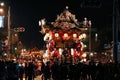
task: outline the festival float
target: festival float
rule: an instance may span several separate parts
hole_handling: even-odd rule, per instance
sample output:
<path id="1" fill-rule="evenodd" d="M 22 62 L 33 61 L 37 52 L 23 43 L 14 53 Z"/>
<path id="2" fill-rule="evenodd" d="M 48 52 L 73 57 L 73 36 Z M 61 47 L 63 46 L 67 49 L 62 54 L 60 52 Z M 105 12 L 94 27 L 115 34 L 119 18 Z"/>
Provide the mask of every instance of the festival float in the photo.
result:
<path id="1" fill-rule="evenodd" d="M 91 25 L 91 21 L 88 21 L 87 18 L 84 18 L 82 22 L 79 22 L 76 18 L 76 16 L 69 11 L 68 6 L 67 6 L 63 12 L 59 15 L 58 14 L 56 20 L 54 22 L 50 22 L 48 25 L 47 23 L 45 19 L 45 18 L 39 21 L 39 24 L 41 28 L 41 33 L 44 34 L 44 40 L 46 43 L 46 47 L 47 49 L 45 51 L 44 56 L 47 57 L 49 56 L 50 59 L 50 57 L 54 57 L 65 56 L 63 57 L 73 56 L 73 57 L 78 59 L 81 58 L 79 59 L 84 59 L 86 57 L 85 54 L 89 49 L 88 50 L 89 44 L 90 32 L 89 32 Z"/>

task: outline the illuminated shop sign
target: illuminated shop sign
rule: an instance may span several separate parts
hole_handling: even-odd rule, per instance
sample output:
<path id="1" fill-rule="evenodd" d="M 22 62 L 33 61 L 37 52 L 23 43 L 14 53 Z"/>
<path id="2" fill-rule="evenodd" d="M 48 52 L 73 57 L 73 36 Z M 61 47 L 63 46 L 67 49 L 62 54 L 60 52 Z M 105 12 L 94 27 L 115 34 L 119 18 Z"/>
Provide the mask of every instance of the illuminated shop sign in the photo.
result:
<path id="1" fill-rule="evenodd" d="M 4 28 L 4 16 L 0 16 L 0 28 Z"/>

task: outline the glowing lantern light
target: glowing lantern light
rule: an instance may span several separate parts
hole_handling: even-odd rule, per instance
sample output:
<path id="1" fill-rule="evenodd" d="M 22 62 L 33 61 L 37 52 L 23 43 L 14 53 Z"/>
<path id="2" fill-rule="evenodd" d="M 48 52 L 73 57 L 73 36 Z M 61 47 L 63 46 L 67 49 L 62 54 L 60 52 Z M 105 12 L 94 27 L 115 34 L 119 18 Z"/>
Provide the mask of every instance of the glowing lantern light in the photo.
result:
<path id="1" fill-rule="evenodd" d="M 83 39 L 82 38 L 81 34 L 79 37 L 79 40 Z"/>
<path id="2" fill-rule="evenodd" d="M 49 33 L 46 33 L 46 36 L 49 37 Z"/>
<path id="3" fill-rule="evenodd" d="M 86 53 L 83 53 L 82 56 L 83 57 L 85 58 L 87 55 Z"/>
<path id="4" fill-rule="evenodd" d="M 74 49 L 72 47 L 71 49 L 71 55 L 75 54 L 74 53 Z"/>
<path id="5" fill-rule="evenodd" d="M 79 39 L 83 39 L 86 38 L 86 34 L 84 33 L 80 35 L 79 38 Z"/>
<path id="6" fill-rule="evenodd" d="M 61 56 L 63 51 L 61 48 L 60 49 L 59 47 L 59 52 Z"/>
<path id="7" fill-rule="evenodd" d="M 68 36 L 68 34 L 66 32 L 64 35 L 64 38 L 67 38 Z"/>
<path id="8" fill-rule="evenodd" d="M 0 9 L 0 12 L 3 12 L 3 9 Z"/>
<path id="9" fill-rule="evenodd" d="M 76 32 L 75 34 L 74 32 L 73 37 L 76 38 L 77 36 Z"/>
<path id="10" fill-rule="evenodd" d="M 63 40 L 68 40 L 69 38 L 68 34 L 66 33 L 64 33 L 63 38 Z"/>
<path id="11" fill-rule="evenodd" d="M 85 58 L 84 57 L 83 62 L 86 62 L 88 60 Z"/>
<path id="12" fill-rule="evenodd" d="M 59 34 L 57 33 L 55 33 L 55 37 L 59 37 Z"/>
<path id="13" fill-rule="evenodd" d="M 90 53 L 90 56 L 93 56 L 93 53 Z"/>
<path id="14" fill-rule="evenodd" d="M 83 38 L 86 38 L 86 34 L 84 33 L 82 34 Z"/>

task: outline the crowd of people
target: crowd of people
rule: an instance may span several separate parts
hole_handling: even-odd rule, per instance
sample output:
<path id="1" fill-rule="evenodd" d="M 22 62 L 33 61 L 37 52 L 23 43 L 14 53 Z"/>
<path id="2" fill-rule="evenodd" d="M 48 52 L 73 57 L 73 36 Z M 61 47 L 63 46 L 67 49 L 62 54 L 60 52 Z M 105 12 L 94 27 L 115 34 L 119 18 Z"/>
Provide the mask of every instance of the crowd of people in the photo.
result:
<path id="1" fill-rule="evenodd" d="M 41 60 L 37 59 L 33 59 L 27 60 L 23 59 L 9 60 L 0 60 L 0 80 L 24 80 L 22 79 L 29 80 L 35 80 L 37 76 L 41 76 L 43 77 L 39 77 L 38 80 L 120 80 L 120 65 L 119 63 L 109 62 L 103 63 L 99 61 L 95 62 L 95 61 L 90 60 L 86 62 L 79 62 L 74 64 L 72 63 L 63 62 L 59 64 L 57 58 L 53 58 L 51 59 L 45 63 Z"/>

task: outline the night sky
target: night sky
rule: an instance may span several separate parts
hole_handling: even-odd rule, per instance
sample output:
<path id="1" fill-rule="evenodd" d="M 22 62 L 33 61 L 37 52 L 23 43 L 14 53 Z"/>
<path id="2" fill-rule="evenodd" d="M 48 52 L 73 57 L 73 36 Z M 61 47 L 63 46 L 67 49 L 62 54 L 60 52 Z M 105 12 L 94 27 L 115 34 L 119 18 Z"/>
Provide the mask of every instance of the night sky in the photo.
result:
<path id="1" fill-rule="evenodd" d="M 69 11 L 73 14 L 75 14 L 77 19 L 81 22 L 82 21 L 84 17 L 86 17 L 90 20 L 92 21 L 92 26 L 97 28 L 100 29 L 105 28 L 103 27 L 109 26 L 111 29 L 112 21 L 112 0 L 97 0 L 101 2 L 100 4 L 98 3 L 97 3 L 93 5 L 99 4 L 96 6 L 92 6 L 92 5 L 88 3 L 84 4 L 83 3 L 84 0 L 12 0 L 8 0 L 11 7 L 11 26 L 12 28 L 17 27 L 24 27 L 26 29 L 25 32 L 21 33 L 19 33 L 20 37 L 20 39 L 23 43 L 25 46 L 30 47 L 28 46 L 35 44 L 33 45 L 42 46 L 43 44 L 43 36 L 40 32 L 39 33 L 40 29 L 38 22 L 40 20 L 43 18 L 46 18 L 47 22 L 51 22 L 55 20 L 58 13 L 59 15 L 65 8 L 67 6 L 69 7 Z M 85 0 L 86 1 L 88 0 Z"/>

